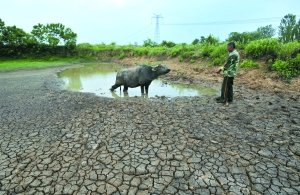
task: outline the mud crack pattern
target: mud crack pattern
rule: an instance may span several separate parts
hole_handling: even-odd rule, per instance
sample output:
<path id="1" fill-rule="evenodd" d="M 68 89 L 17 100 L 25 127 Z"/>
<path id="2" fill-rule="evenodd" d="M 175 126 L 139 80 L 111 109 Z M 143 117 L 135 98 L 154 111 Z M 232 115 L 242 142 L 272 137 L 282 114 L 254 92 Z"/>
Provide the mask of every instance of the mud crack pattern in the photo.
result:
<path id="1" fill-rule="evenodd" d="M 213 101 L 213 97 L 200 97 L 167 99 L 161 98 L 151 99 L 133 98 L 117 100 L 98 97 L 91 94 L 74 93 L 60 90 L 56 87 L 57 79 L 52 73 L 44 72 L 39 74 L 15 76 L 0 73 L 0 194 L 300 194 L 300 137 L 299 98 L 274 95 L 242 89 L 236 90 L 236 102 L 226 109 Z"/>

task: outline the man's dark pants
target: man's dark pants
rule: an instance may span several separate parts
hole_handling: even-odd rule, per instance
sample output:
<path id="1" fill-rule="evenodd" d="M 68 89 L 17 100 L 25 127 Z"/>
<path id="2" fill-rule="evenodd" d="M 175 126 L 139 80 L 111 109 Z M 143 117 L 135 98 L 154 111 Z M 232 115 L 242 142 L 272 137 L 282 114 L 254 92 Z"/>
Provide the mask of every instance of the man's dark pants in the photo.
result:
<path id="1" fill-rule="evenodd" d="M 221 94 L 221 100 L 224 100 L 224 102 L 232 102 L 233 100 L 233 83 L 234 77 L 224 77 L 222 85 Z"/>

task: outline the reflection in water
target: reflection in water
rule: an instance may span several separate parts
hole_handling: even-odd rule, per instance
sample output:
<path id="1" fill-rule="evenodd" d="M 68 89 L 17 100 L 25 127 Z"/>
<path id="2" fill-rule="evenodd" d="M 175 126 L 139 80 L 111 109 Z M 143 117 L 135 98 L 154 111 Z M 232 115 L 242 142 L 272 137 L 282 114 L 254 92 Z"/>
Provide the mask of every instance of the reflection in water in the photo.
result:
<path id="1" fill-rule="evenodd" d="M 65 70 L 59 73 L 58 76 L 64 80 L 66 89 L 71 91 L 88 92 L 94 93 L 99 96 L 112 97 L 112 98 L 129 97 L 137 96 L 142 97 L 147 97 L 164 96 L 168 97 L 187 96 L 196 96 L 211 95 L 215 95 L 217 91 L 215 89 L 202 87 L 198 85 L 174 84 L 165 83 L 160 80 L 154 80 L 150 86 L 148 95 L 141 95 L 140 87 L 134 88 L 129 88 L 128 94 L 121 92 L 119 88 L 114 92 L 110 92 L 110 88 L 115 82 L 116 74 L 118 70 L 122 69 L 122 66 L 115 64 L 94 64 L 90 65 L 86 65 L 82 67 L 78 68 L 73 68 Z"/>
<path id="2" fill-rule="evenodd" d="M 127 92 L 127 93 L 120 92 L 116 93 L 117 92 L 111 92 L 111 96 L 114 98 L 123 98 L 121 97 L 125 98 L 130 97 L 134 97 L 132 95 L 128 95 L 131 94 Z M 148 94 L 140 94 L 140 97 L 144 98 L 148 98 L 149 97 Z"/>
<path id="3" fill-rule="evenodd" d="M 78 74 L 71 73 L 69 77 L 63 77 L 63 79 L 65 82 L 68 90 L 73 90 L 77 91 L 81 90 L 82 85 L 80 75 Z"/>
<path id="4" fill-rule="evenodd" d="M 114 82 L 115 78 L 116 72 L 121 69 L 121 66 L 116 64 L 93 64 L 91 65 L 87 65 L 82 67 L 76 68 L 67 69 L 63 71 L 58 74 L 64 81 L 66 84 L 66 88 L 69 90 L 74 91 L 91 92 L 88 90 L 94 89 L 96 88 L 98 84 L 103 85 L 107 84 Z"/>

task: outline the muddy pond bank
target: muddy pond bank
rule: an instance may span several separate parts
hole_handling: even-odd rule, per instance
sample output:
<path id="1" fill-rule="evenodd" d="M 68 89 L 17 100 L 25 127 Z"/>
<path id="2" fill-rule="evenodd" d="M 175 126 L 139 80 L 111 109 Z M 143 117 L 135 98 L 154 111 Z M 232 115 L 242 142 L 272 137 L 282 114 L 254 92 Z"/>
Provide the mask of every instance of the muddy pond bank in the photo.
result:
<path id="1" fill-rule="evenodd" d="M 109 63 L 96 63 L 94 64 L 87 64 L 80 67 L 70 68 L 64 70 L 58 73 L 58 75 L 64 82 L 64 89 L 72 91 L 93 93 L 98 96 L 105 97 L 115 98 L 124 97 L 141 97 L 141 92 L 140 87 L 132 88 L 129 89 L 128 93 L 121 92 L 121 89 L 117 89 L 113 92 L 110 91 L 110 87 L 115 83 L 117 71 L 127 68 L 119 64 Z M 175 97 L 198 96 L 215 96 L 219 93 L 216 88 L 208 87 L 198 84 L 188 84 L 180 82 L 172 82 L 168 79 L 162 79 L 166 76 L 162 76 L 152 81 L 149 92 L 146 96 L 150 98 L 157 97 L 173 98 Z"/>
<path id="2" fill-rule="evenodd" d="M 61 90 L 62 82 L 56 75 L 60 68 L 55 69 L 9 72 L 0 74 L 0 194 L 12 194 L 16 193 L 31 194 L 43 193 L 54 194 L 163 194 L 273 194 L 300 194 L 300 150 L 300 134 L 299 101 L 294 94 L 269 93 L 251 89 L 238 84 L 235 89 L 235 102 L 228 107 L 224 107 L 216 103 L 212 97 L 206 96 L 201 97 L 157 98 L 146 99 L 142 98 L 115 99 L 99 97 L 89 93 L 72 92 Z M 219 86 L 219 82 L 201 81 L 206 85 Z"/>

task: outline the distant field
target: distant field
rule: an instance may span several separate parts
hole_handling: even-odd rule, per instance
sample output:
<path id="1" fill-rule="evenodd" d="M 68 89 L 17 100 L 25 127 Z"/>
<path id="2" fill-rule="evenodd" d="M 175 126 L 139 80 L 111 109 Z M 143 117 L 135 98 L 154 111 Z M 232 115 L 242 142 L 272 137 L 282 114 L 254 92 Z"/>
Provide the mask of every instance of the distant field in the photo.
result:
<path id="1" fill-rule="evenodd" d="M 5 71 L 23 69 L 37 69 L 51 67 L 60 66 L 69 64 L 82 62 L 82 59 L 78 58 L 50 58 L 48 59 L 4 59 L 0 59 L 0 71 Z"/>

